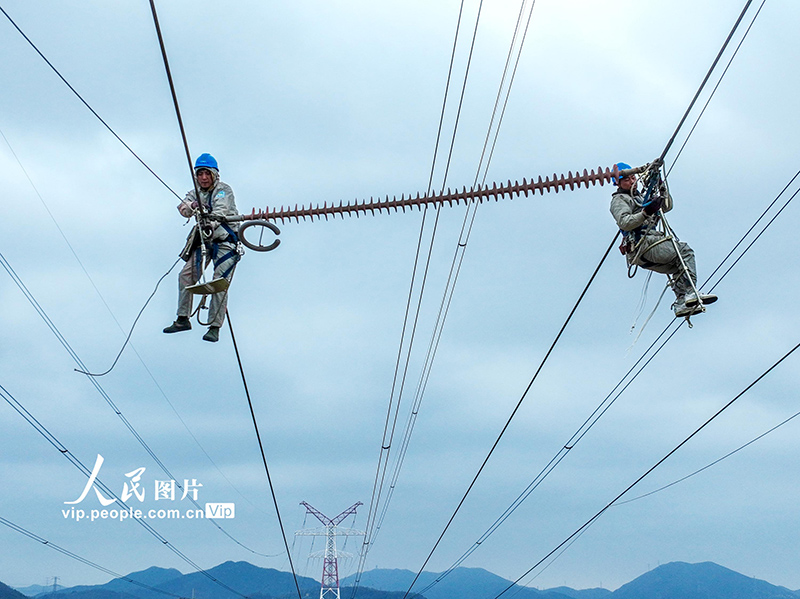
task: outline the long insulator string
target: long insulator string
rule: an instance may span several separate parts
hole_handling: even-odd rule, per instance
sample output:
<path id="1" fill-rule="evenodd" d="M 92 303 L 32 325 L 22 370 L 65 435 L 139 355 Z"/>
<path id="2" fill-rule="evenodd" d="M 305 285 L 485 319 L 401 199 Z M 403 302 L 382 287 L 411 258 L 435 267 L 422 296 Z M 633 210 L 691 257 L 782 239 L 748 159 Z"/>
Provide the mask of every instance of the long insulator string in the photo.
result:
<path id="1" fill-rule="evenodd" d="M 480 203 L 494 199 L 496 201 L 507 196 L 511 198 L 520 195 L 527 196 L 538 191 L 542 195 L 547 191 L 573 190 L 582 186 L 587 188 L 597 184 L 611 183 L 618 171 L 614 168 L 600 167 L 596 170 L 572 173 L 570 170 L 567 175 L 553 174 L 552 179 L 548 176 L 543 179 L 540 175 L 537 180 L 509 182 L 498 186 L 495 182 L 491 187 L 479 186 L 441 193 L 428 194 L 396 198 L 387 196 L 383 199 L 373 199 L 346 203 L 342 202 L 312 206 L 300 206 L 259 210 L 253 209 L 251 213 L 227 218 L 229 222 L 256 220 L 291 221 L 310 220 L 349 215 L 371 214 L 419 208 L 429 205 L 458 204 L 473 201 Z"/>

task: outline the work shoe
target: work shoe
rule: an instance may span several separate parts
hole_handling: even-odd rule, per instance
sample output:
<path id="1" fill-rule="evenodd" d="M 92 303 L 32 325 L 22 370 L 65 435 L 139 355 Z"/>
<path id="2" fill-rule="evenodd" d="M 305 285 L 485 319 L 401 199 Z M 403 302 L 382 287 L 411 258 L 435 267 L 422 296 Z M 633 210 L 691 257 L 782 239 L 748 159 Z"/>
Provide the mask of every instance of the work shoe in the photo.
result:
<path id="1" fill-rule="evenodd" d="M 169 334 L 189 330 L 192 328 L 191 323 L 188 317 L 184 316 L 178 316 L 176 320 L 173 323 L 173 324 L 163 329 L 163 332 Z"/>
<path id="2" fill-rule="evenodd" d="M 676 318 L 690 316 L 703 311 L 702 306 L 696 304 L 692 306 L 687 306 L 683 299 L 675 302 L 672 306 Z"/>
<path id="3" fill-rule="evenodd" d="M 217 342 L 219 338 L 219 327 L 210 326 L 207 332 L 203 337 L 203 340 L 210 342 Z"/>
<path id="4" fill-rule="evenodd" d="M 719 298 L 713 294 L 700 294 L 700 302 L 704 305 L 710 304 L 715 302 Z M 690 307 L 695 306 L 698 304 L 697 297 L 694 293 L 689 293 L 691 294 L 686 295 L 684 301 L 685 305 Z"/>

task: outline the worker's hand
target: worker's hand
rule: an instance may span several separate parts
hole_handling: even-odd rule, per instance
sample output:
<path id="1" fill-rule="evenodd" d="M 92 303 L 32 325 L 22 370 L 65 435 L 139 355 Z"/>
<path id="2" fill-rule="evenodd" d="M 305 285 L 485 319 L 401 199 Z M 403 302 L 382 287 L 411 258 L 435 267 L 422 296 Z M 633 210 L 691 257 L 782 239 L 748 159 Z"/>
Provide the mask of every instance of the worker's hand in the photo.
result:
<path id="1" fill-rule="evenodd" d="M 193 211 L 193 206 L 194 202 L 191 204 L 187 202 L 183 201 L 177 206 L 178 210 L 183 217 L 188 218 L 192 217 Z"/>
<path id="2" fill-rule="evenodd" d="M 663 196 L 657 196 L 649 202 L 643 206 L 643 212 L 648 216 L 652 216 L 658 212 L 661 208 L 663 203 Z"/>

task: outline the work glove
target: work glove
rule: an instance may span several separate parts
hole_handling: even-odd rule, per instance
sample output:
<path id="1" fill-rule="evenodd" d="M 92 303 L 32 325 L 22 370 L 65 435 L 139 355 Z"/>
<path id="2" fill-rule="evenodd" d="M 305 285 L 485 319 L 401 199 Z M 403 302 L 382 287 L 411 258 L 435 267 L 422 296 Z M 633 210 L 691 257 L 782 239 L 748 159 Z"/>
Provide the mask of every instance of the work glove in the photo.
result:
<path id="1" fill-rule="evenodd" d="M 657 196 L 643 206 L 643 212 L 648 216 L 652 216 L 658 212 L 661 208 L 663 204 L 663 196 Z"/>
<path id="2" fill-rule="evenodd" d="M 198 207 L 199 203 L 195 200 L 190 203 L 186 201 L 182 201 L 177 207 L 181 215 L 186 218 L 190 218 Z"/>

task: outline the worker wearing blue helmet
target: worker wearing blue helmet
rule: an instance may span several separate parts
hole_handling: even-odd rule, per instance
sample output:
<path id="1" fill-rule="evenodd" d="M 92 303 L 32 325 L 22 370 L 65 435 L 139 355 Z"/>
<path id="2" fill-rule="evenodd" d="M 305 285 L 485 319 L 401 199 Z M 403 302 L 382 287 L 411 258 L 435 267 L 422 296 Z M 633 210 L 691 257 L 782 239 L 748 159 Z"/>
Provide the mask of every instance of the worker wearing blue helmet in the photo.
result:
<path id="1" fill-rule="evenodd" d="M 673 206 L 672 199 L 664 186 L 653 190 L 648 200 L 637 190 L 637 174 L 623 172 L 631 170 L 631 166 L 621 162 L 616 165 L 618 171 L 624 171 L 613 177 L 618 189 L 612 194 L 610 210 L 624 237 L 621 249 L 626 256 L 629 267 L 639 266 L 643 268 L 668 275 L 670 285 L 676 297 L 672 307 L 676 317 L 686 317 L 702 310 L 699 304 L 709 304 L 716 300 L 717 296 L 709 294 L 697 296 L 695 292 L 697 275 L 694 252 L 687 243 L 667 236 L 659 225 L 661 213 L 670 211 Z"/>
<path id="2" fill-rule="evenodd" d="M 199 198 L 193 189 L 188 192 L 185 198 L 177 207 L 181 215 L 187 218 L 203 213 L 201 218 L 190 234 L 181 256 L 186 262 L 179 275 L 179 294 L 177 318 L 172 324 L 164 329 L 163 333 L 174 333 L 191 329 L 190 316 L 192 312 L 193 294 L 186 288 L 198 282 L 206 265 L 202 263 L 204 253 L 206 263 L 214 261 L 214 280 L 224 279 L 230 282 L 241 253 L 238 235 L 238 224 L 224 222 L 224 217 L 236 216 L 238 212 L 232 188 L 220 180 L 218 163 L 212 155 L 205 153 L 197 158 L 194 169 Z M 228 293 L 227 289 L 212 294 L 208 318 L 209 327 L 203 339 L 210 342 L 218 341 L 220 328 L 224 322 Z"/>

